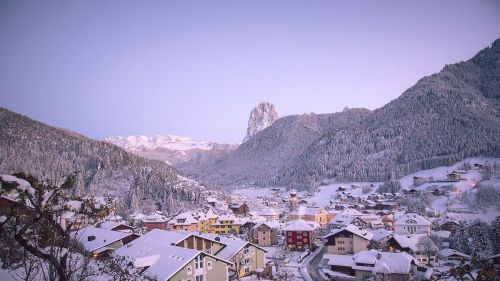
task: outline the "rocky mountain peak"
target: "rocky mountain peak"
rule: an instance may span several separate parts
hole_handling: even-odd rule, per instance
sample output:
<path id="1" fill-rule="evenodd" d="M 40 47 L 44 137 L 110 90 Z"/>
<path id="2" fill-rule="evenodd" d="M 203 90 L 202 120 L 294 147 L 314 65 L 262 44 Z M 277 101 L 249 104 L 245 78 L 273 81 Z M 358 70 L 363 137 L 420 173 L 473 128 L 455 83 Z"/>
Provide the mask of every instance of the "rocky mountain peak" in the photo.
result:
<path id="1" fill-rule="evenodd" d="M 268 102 L 260 102 L 251 112 L 250 117 L 248 122 L 247 133 L 243 141 L 246 142 L 256 134 L 259 132 L 272 125 L 279 117 L 274 105 Z"/>

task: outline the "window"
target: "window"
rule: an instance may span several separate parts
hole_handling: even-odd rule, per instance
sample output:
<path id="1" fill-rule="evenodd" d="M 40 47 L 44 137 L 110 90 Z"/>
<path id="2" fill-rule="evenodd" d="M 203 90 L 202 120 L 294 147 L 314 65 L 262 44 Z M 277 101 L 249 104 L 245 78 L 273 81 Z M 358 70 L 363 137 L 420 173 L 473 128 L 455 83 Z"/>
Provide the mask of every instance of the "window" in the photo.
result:
<path id="1" fill-rule="evenodd" d="M 191 266 L 187 266 L 187 272 L 189 276 L 192 272 L 192 267 Z"/>
<path id="2" fill-rule="evenodd" d="M 203 268 L 203 259 L 199 254 L 195 259 L 195 267 L 196 269 Z"/>
<path id="3" fill-rule="evenodd" d="M 288 238 L 288 242 L 292 242 L 293 239 L 292 238 Z"/>
<path id="4" fill-rule="evenodd" d="M 204 279 L 203 280 L 203 275 L 200 275 L 195 277 L 195 281 L 203 281 Z"/>
<path id="5" fill-rule="evenodd" d="M 307 235 L 307 232 L 303 232 L 303 235 Z"/>
<path id="6" fill-rule="evenodd" d="M 292 233 L 291 232 L 287 232 L 287 236 L 290 237 L 292 236 Z"/>

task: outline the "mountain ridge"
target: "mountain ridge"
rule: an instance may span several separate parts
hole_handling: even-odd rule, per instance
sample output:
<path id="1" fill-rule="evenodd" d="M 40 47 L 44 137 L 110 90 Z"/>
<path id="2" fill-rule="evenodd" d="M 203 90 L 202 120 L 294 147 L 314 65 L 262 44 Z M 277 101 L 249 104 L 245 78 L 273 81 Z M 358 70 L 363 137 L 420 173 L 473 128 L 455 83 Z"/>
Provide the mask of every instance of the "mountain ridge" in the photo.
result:
<path id="1" fill-rule="evenodd" d="M 496 40 L 491 47 L 485 48 L 469 60 L 445 66 L 440 72 L 422 78 L 399 97 L 380 108 L 373 110 L 359 109 L 321 115 L 314 114 L 308 119 L 303 114 L 282 117 L 235 150 L 204 169 L 200 176 L 195 171 L 187 172 L 200 179 L 226 185 L 252 184 L 301 188 L 317 186 L 325 179 L 379 181 L 425 169 L 456 162 L 467 157 L 478 156 L 500 156 L 500 112 L 500 40 Z"/>
<path id="2" fill-rule="evenodd" d="M 0 108 L 0 174 L 10 174 L 16 172 L 26 172 L 42 179 L 50 180 L 57 183 L 67 176 L 75 174 L 75 186 L 73 192 L 77 195 L 92 195 L 101 196 L 107 194 L 120 197 L 120 210 L 126 213 L 131 210 L 161 209 L 167 211 L 173 210 L 202 202 L 204 187 L 196 182 L 180 175 L 175 169 L 160 161 L 146 159 L 132 154 L 113 144 L 95 140 L 69 130 L 54 127 L 16 113 L 4 108 Z"/>

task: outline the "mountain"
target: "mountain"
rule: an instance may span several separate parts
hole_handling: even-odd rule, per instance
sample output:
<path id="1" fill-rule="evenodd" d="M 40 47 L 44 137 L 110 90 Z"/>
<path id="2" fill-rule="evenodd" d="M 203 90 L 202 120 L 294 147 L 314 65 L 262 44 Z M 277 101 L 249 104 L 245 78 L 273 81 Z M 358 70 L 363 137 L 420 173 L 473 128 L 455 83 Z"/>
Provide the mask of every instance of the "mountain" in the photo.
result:
<path id="1" fill-rule="evenodd" d="M 423 78 L 397 98 L 381 108 L 371 111 L 364 109 L 346 109 L 342 112 L 330 114 L 312 114 L 288 116 L 278 119 L 269 127 L 256 134 L 233 151 L 209 166 L 204 166 L 199 175 L 194 171 L 189 172 L 200 179 L 224 185 L 251 184 L 294 187 L 300 189 L 318 185 L 328 179 L 340 181 L 382 181 L 425 169 L 452 164 L 471 156 L 500 156 L 500 39 L 467 61 L 445 66 L 441 72 Z"/>
<path id="2" fill-rule="evenodd" d="M 236 148 L 237 145 L 228 145 L 205 141 L 195 141 L 188 137 L 167 135 L 165 136 L 129 136 L 125 137 L 117 136 L 104 138 L 106 142 L 112 143 L 121 147 L 128 151 L 140 156 L 150 159 L 158 160 L 166 162 L 167 164 L 175 166 L 181 163 L 188 161 L 201 155 L 211 154 L 210 150 L 226 150 L 228 152 Z"/>
<path id="3" fill-rule="evenodd" d="M 130 153 L 115 145 L 105 142 L 93 140 L 68 130 L 52 127 L 0 107 L 0 174 L 10 174 L 16 172 L 26 172 L 40 178 L 50 180 L 56 183 L 61 181 L 65 177 L 72 174 L 76 176 L 74 192 L 77 195 L 93 195 L 100 196 L 109 195 L 118 197 L 120 203 L 119 207 L 121 211 L 159 209 L 166 211 L 176 211 L 180 208 L 191 206 L 202 202 L 205 188 L 194 181 L 179 175 L 173 168 L 163 162 L 143 158 Z"/>
<path id="4" fill-rule="evenodd" d="M 246 142 L 259 132 L 270 126 L 279 118 L 276 110 L 274 106 L 268 102 L 260 102 L 251 112 L 250 117 L 248 122 L 247 133 L 243 141 Z"/>

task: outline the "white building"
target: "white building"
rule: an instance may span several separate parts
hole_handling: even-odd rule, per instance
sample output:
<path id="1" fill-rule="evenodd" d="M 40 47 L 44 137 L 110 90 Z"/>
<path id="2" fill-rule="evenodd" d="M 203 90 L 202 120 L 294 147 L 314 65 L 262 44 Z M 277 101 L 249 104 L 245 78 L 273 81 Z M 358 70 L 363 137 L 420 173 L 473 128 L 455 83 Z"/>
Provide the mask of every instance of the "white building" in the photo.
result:
<path id="1" fill-rule="evenodd" d="M 418 234 L 430 234 L 431 227 L 431 223 L 426 219 L 419 215 L 414 213 L 407 213 L 398 218 L 395 223 L 395 234 L 405 235 Z"/>

